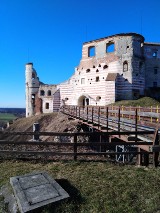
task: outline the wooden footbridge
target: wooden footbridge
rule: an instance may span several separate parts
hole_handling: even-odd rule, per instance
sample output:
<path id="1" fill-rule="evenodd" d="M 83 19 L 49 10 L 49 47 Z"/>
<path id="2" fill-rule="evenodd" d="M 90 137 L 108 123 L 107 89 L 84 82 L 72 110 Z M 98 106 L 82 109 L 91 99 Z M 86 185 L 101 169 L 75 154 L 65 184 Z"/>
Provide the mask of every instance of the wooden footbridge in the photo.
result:
<path id="1" fill-rule="evenodd" d="M 133 154 L 130 150 L 137 150 L 137 164 L 142 164 L 147 166 L 149 163 L 149 154 L 152 153 L 152 161 L 155 166 L 157 166 L 159 162 L 159 153 L 160 149 L 159 142 L 159 136 L 158 132 L 160 127 L 160 109 L 157 105 L 157 107 L 144 108 L 146 107 L 131 107 L 119 106 L 121 107 L 113 106 L 88 106 L 84 107 L 76 106 L 63 106 L 62 112 L 76 119 L 79 119 L 80 122 L 90 127 L 92 131 L 103 132 L 107 133 L 108 137 L 108 142 L 112 144 L 116 141 L 116 142 L 120 142 L 123 144 L 116 144 L 116 152 L 122 152 L 122 154 L 116 156 L 116 161 L 122 160 L 123 162 L 127 160 L 131 161 Z M 126 158 L 128 152 L 128 157 Z M 101 142 L 101 136 L 100 139 Z"/>
<path id="2" fill-rule="evenodd" d="M 52 132 L 41 132 L 35 129 L 35 132 L 14 132 L 0 131 L 0 158 L 20 158 L 35 159 L 43 157 L 49 158 L 53 160 L 57 159 L 61 160 L 65 157 L 69 160 L 73 158 L 74 160 L 81 159 L 85 160 L 93 156 L 103 157 L 103 159 L 114 158 L 115 161 L 126 163 L 131 162 L 147 166 L 152 163 L 156 168 L 159 164 L 159 153 L 160 151 L 159 136 L 158 132 L 160 127 L 160 108 L 156 107 L 145 108 L 139 107 L 136 108 L 132 107 L 118 107 L 112 106 L 106 107 L 88 106 L 84 107 L 76 106 L 63 106 L 60 110 L 72 119 L 76 119 L 88 130 L 84 132 L 75 132 L 71 133 L 67 132 L 60 133 Z M 12 136 L 15 135 L 28 135 L 33 136 L 33 140 L 27 141 L 20 141 L 8 139 L 8 136 Z M 54 141 L 47 142 L 40 140 L 41 136 L 53 136 L 58 138 L 58 142 L 53 140 Z M 81 137 L 88 137 L 90 141 L 81 140 Z"/>

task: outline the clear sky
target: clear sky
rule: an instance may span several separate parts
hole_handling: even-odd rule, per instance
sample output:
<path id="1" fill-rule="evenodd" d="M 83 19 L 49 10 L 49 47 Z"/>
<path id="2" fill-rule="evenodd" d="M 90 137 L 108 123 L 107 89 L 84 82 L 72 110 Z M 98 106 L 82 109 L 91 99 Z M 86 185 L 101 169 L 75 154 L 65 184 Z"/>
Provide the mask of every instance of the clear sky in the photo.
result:
<path id="1" fill-rule="evenodd" d="M 102 0 L 0 0 L 0 107 L 25 107 L 25 64 L 32 61 L 41 81 L 47 84 L 56 84 L 67 80 L 74 72 L 74 68 L 78 65 L 81 58 L 82 46 L 83 42 L 105 37 L 119 33 L 126 33 L 133 32 L 142 34 L 145 38 L 145 42 L 160 42 L 160 0 Z"/>

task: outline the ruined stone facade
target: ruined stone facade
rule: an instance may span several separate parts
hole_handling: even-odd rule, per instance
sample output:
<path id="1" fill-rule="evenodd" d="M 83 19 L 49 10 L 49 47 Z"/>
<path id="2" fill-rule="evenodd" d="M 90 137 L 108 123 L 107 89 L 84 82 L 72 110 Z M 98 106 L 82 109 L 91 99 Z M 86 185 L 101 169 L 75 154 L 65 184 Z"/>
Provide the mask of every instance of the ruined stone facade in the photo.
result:
<path id="1" fill-rule="evenodd" d="M 87 105 L 97 105 L 99 106 L 111 104 L 118 100 L 131 99 L 136 99 L 145 95 L 157 98 L 160 98 L 160 43 L 148 43 L 144 42 L 144 38 L 142 35 L 134 33 L 129 33 L 125 34 L 118 34 L 84 43 L 82 49 L 82 58 L 79 64 L 75 69 L 75 72 L 69 80 L 57 85 L 48 85 L 40 82 L 32 63 L 26 64 L 26 117 L 41 113 L 47 113 L 60 110 L 58 109 L 63 105 L 78 105 L 82 106 Z"/>

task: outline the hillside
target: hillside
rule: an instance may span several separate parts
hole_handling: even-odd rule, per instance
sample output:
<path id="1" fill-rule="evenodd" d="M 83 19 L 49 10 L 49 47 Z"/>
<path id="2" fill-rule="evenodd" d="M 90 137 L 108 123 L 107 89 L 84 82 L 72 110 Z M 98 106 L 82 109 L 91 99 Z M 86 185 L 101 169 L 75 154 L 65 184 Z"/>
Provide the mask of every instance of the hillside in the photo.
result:
<path id="1" fill-rule="evenodd" d="M 156 106 L 154 107 L 159 106 L 160 106 L 160 102 L 152 98 L 148 97 L 144 97 L 136 100 L 126 100 L 118 101 L 111 105 L 118 106 L 123 106 L 121 105 L 127 106 L 131 106 L 135 107 L 139 106 L 144 107 Z"/>
<path id="2" fill-rule="evenodd" d="M 77 131 L 77 128 L 81 128 L 80 123 L 76 120 L 69 119 L 68 116 L 60 112 L 56 113 L 43 114 L 26 118 L 19 118 L 13 122 L 13 124 L 6 130 L 8 131 L 23 132 L 32 132 L 33 130 L 33 124 L 35 123 L 39 123 L 41 132 L 72 132 Z M 112 105 L 119 106 L 123 106 L 121 105 L 128 106 L 142 106 L 140 107 L 160 106 L 160 102 L 156 100 L 149 97 L 143 97 L 143 98 L 136 100 L 125 100 L 116 102 Z M 33 137 L 31 136 L 13 136 L 15 137 L 10 137 L 10 139 L 19 141 L 22 140 L 29 140 Z M 41 136 L 42 141 L 52 141 L 53 137 L 47 136 Z"/>
<path id="3" fill-rule="evenodd" d="M 76 129 L 79 125 L 78 121 L 76 120 L 68 119 L 68 116 L 59 112 L 60 113 L 55 113 L 43 114 L 26 118 L 20 118 L 14 121 L 12 125 L 8 128 L 7 127 L 7 131 L 22 132 L 32 132 L 33 130 L 33 124 L 35 123 L 39 123 L 41 132 L 71 132 L 76 131 Z M 9 139 L 20 141 L 21 140 L 29 140 L 33 137 L 31 136 L 13 136 Z M 43 141 L 47 141 L 52 139 L 52 137 L 48 136 L 41 136 L 41 138 Z"/>

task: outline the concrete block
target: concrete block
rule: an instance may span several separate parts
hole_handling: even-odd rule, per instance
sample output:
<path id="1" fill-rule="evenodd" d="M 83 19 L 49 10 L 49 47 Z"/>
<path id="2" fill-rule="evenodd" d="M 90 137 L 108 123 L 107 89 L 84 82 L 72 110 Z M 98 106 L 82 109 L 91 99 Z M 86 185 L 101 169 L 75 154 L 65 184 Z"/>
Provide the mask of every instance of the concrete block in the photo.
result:
<path id="1" fill-rule="evenodd" d="M 19 176 L 13 177 L 10 178 L 10 182 L 12 186 L 15 196 L 16 197 L 20 212 L 23 213 L 28 212 L 34 209 L 36 209 L 43 206 L 69 197 L 68 193 L 52 178 L 45 172 L 34 172 L 36 173 L 27 174 L 23 176 Z"/>

